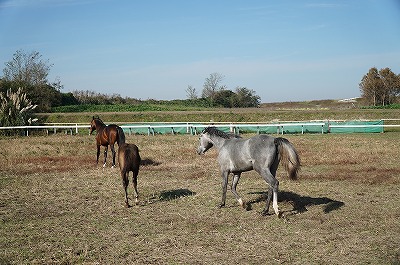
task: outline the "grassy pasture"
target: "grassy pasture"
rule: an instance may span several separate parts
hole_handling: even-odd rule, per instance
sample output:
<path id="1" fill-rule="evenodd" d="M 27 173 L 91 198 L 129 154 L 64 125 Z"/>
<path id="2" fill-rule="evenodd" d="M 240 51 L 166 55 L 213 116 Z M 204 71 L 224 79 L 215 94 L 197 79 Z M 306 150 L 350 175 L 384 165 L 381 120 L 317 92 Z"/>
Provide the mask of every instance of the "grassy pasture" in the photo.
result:
<path id="1" fill-rule="evenodd" d="M 135 143 L 140 147 L 143 163 L 139 176 L 140 205 L 128 209 L 124 207 L 124 198 L 119 169 L 103 168 L 95 165 L 95 136 L 81 135 L 57 135 L 0 139 L 0 264 L 115 264 L 307 264 L 400 264 L 400 175 L 399 154 L 400 138 L 398 133 L 391 132 L 382 134 L 285 135 L 297 147 L 302 160 L 299 182 L 289 181 L 281 169 L 277 172 L 280 182 L 279 205 L 285 217 L 280 219 L 273 215 L 264 217 L 259 214 L 264 206 L 266 185 L 255 172 L 244 173 L 238 186 L 238 193 L 251 204 L 252 210 L 246 211 L 239 207 L 232 194 L 228 191 L 226 208 L 217 209 L 221 194 L 220 179 L 215 150 L 211 149 L 205 156 L 198 156 L 195 152 L 198 140 L 196 136 L 185 135 L 127 136 L 127 142 Z"/>
<path id="2" fill-rule="evenodd" d="M 98 112 L 103 121 L 108 122 L 126 123 L 131 122 L 208 122 L 211 120 L 218 122 L 255 122 L 259 123 L 275 121 L 296 121 L 319 120 L 363 120 L 368 119 L 372 120 L 377 119 L 398 119 L 400 116 L 400 109 L 331 109 L 327 108 L 325 109 L 283 108 L 281 109 L 276 106 L 271 107 L 253 108 L 213 109 L 207 109 L 199 111 L 188 110 L 184 111 L 156 111 L 134 112 Z M 72 121 L 79 123 L 89 123 L 94 113 L 92 112 L 85 112 L 83 113 L 47 113 L 38 114 L 39 121 L 45 123 L 67 123 Z"/>

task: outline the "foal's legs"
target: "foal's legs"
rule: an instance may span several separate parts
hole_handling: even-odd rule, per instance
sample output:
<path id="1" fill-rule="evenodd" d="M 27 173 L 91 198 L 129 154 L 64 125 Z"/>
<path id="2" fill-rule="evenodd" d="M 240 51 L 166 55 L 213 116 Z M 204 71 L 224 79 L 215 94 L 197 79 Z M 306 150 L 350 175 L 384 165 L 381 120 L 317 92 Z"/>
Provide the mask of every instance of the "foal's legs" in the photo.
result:
<path id="1" fill-rule="evenodd" d="M 137 206 L 139 202 L 138 200 L 139 194 L 138 196 L 137 185 L 137 180 L 138 172 L 137 170 L 133 170 L 133 178 L 132 180 L 134 189 L 135 197 L 135 203 Z"/>
<path id="2" fill-rule="evenodd" d="M 246 206 L 245 202 L 241 199 L 236 190 L 236 187 L 239 181 L 241 174 L 239 173 L 235 174 L 234 173 L 233 180 L 231 190 L 239 204 L 244 208 L 246 208 Z"/>
<path id="3" fill-rule="evenodd" d="M 130 207 L 128 200 L 128 192 L 127 192 L 129 181 L 129 175 L 128 177 L 129 172 L 128 172 L 124 169 L 122 170 L 121 171 L 121 175 L 124 189 L 125 193 L 125 201 L 126 207 Z"/>

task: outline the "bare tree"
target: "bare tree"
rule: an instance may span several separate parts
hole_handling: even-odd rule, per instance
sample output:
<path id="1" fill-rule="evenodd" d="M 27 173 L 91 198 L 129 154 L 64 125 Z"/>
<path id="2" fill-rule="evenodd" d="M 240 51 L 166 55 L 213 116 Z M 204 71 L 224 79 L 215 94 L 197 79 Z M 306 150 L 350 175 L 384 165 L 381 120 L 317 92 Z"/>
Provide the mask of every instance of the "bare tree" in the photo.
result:
<path id="1" fill-rule="evenodd" d="M 210 74 L 211 75 L 207 78 L 206 78 L 203 86 L 202 97 L 205 98 L 209 98 L 213 99 L 215 95 L 217 92 L 226 88 L 226 86 L 221 85 L 221 83 L 225 77 L 219 73 L 215 73 L 217 72 Z"/>
<path id="2" fill-rule="evenodd" d="M 6 66 L 3 70 L 3 78 L 7 81 L 12 81 L 21 86 L 38 86 L 48 84 L 47 78 L 51 68 L 54 65 L 50 64 L 48 60 L 42 60 L 42 56 L 38 52 L 34 51 L 27 53 L 22 50 L 18 50 L 13 56 L 12 60 L 5 63 Z"/>
<path id="3" fill-rule="evenodd" d="M 197 92 L 195 88 L 190 85 L 189 84 L 186 90 L 185 89 L 187 96 L 187 98 L 190 99 L 197 99 Z"/>

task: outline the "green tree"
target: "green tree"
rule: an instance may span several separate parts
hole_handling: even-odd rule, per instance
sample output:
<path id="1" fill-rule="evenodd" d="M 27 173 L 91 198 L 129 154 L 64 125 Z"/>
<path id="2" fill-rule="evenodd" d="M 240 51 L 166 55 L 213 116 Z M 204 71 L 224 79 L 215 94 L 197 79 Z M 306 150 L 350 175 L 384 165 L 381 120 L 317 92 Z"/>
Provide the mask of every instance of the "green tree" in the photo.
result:
<path id="1" fill-rule="evenodd" d="M 359 85 L 360 90 L 362 98 L 364 98 L 368 104 L 377 105 L 386 105 L 394 103 L 397 98 L 400 94 L 400 76 L 392 72 L 390 68 L 384 68 L 378 71 L 377 67 L 372 67 L 366 75 L 364 75 Z"/>
<path id="2" fill-rule="evenodd" d="M 249 89 L 245 87 L 237 87 L 235 91 L 236 97 L 235 106 L 244 108 L 247 107 L 259 107 L 261 102 L 261 98 L 257 95 L 256 94 L 254 90 Z"/>
<path id="3" fill-rule="evenodd" d="M 79 105 L 79 103 L 78 101 L 71 92 L 67 93 L 62 93 L 61 96 L 61 104 L 62 106 L 73 105 Z"/>
<path id="4" fill-rule="evenodd" d="M 213 101 L 215 106 L 219 106 L 223 107 L 230 108 L 234 107 L 233 101 L 234 102 L 236 95 L 236 94 L 230 90 L 222 89 L 215 93 L 214 97 L 214 101 Z"/>
<path id="5" fill-rule="evenodd" d="M 384 68 L 379 71 L 380 78 L 382 81 L 383 92 L 382 95 L 382 99 L 381 101 L 384 106 L 385 102 L 387 104 L 391 104 L 395 102 L 398 95 L 400 95 L 400 80 L 399 75 L 397 75 L 393 72 L 392 72 L 390 68 Z"/>

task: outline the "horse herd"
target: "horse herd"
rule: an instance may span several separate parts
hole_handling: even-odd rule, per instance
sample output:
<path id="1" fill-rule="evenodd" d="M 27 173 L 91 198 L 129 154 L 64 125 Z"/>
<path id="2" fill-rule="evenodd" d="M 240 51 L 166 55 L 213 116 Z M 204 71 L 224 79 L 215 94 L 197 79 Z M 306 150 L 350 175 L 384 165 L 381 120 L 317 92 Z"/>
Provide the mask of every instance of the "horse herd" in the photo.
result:
<path id="1" fill-rule="evenodd" d="M 233 178 L 231 190 L 239 204 L 246 209 L 248 205 L 244 202 L 237 192 L 236 188 L 242 172 L 253 170 L 260 174 L 269 186 L 265 208 L 262 213 L 264 215 L 269 215 L 269 207 L 272 199 L 274 212 L 279 217 L 281 216 L 278 207 L 278 189 L 279 183 L 276 177 L 277 168 L 281 160 L 291 180 L 296 180 L 300 166 L 300 158 L 295 148 L 287 139 L 280 137 L 276 138 L 268 135 L 263 134 L 257 135 L 247 139 L 223 132 L 212 126 L 204 129 L 199 137 L 199 146 L 196 152 L 201 155 L 214 146 L 218 149 L 218 160 L 222 177 L 222 199 L 219 207 L 224 207 L 226 198 L 228 179 L 229 174 L 233 173 Z M 125 193 L 125 201 L 126 207 L 130 207 L 128 200 L 129 171 L 133 172 L 132 180 L 134 189 L 135 203 L 138 204 L 137 178 L 141 160 L 138 147 L 134 144 L 129 144 L 125 142 L 125 136 L 122 128 L 114 124 L 109 125 L 105 125 L 100 118 L 93 117 L 90 127 L 90 134 L 96 130 L 97 160 L 97 164 L 99 159 L 101 145 L 105 147 L 103 168 L 106 164 L 108 145 L 110 145 L 112 153 L 112 167 L 115 167 L 115 158 L 116 154 L 114 144 L 118 143 L 118 160 Z"/>

